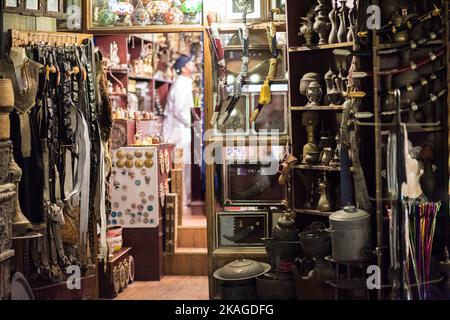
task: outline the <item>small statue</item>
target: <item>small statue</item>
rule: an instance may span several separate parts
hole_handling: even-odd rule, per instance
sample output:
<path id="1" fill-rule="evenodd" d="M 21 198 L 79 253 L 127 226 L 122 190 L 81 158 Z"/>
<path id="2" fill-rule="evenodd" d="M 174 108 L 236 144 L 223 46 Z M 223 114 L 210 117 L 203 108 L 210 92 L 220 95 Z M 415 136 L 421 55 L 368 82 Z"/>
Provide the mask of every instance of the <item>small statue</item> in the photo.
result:
<path id="1" fill-rule="evenodd" d="M 118 46 L 116 42 L 114 41 L 113 41 L 110 46 L 110 58 L 111 68 L 118 68 L 120 65 L 120 59 L 118 55 Z"/>

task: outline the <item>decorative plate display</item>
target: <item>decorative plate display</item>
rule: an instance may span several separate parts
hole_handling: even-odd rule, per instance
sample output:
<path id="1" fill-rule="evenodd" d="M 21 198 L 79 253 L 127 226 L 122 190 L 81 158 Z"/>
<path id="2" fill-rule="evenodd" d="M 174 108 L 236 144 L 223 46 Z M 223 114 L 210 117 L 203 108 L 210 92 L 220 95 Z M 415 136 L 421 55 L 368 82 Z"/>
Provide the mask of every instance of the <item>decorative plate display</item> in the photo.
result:
<path id="1" fill-rule="evenodd" d="M 149 168 L 146 168 L 144 173 L 138 166 L 142 165 L 137 160 L 136 155 L 140 155 L 153 154 L 157 152 L 157 147 L 122 147 L 113 153 L 113 157 L 112 162 L 117 164 L 120 161 L 124 161 L 124 167 L 111 177 L 117 187 L 111 189 L 111 200 L 114 205 L 115 216 L 108 223 L 112 225 L 120 225 L 124 227 L 143 228 L 156 228 L 159 224 L 158 214 L 159 203 L 158 190 L 159 192 L 158 177 L 159 172 L 158 166 L 154 165 Z M 147 220 L 142 218 L 144 211 L 148 212 Z M 146 211 L 150 205 L 154 209 L 151 211 Z M 118 212 L 122 213 L 119 218 Z M 119 161 L 118 157 L 122 158 Z"/>

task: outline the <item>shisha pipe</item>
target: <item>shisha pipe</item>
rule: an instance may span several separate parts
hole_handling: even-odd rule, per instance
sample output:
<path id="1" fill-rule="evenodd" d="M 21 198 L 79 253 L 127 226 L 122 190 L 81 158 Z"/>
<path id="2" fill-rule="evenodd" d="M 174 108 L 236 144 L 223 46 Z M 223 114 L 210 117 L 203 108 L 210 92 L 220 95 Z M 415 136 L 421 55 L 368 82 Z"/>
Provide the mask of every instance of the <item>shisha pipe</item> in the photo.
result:
<path id="1" fill-rule="evenodd" d="M 218 24 L 214 23 L 214 18 L 212 13 L 208 13 L 207 17 L 208 27 L 207 29 L 217 62 L 218 91 L 216 99 L 216 103 L 213 115 L 210 122 L 212 127 L 216 122 L 222 107 L 223 101 L 227 100 L 228 98 L 226 87 L 227 87 L 227 71 L 225 66 L 224 51 L 222 43 L 220 37 Z"/>
<path id="2" fill-rule="evenodd" d="M 260 96 L 259 101 L 257 106 L 253 112 L 250 118 L 251 123 L 256 121 L 261 111 L 264 106 L 271 103 L 271 94 L 270 87 L 271 81 L 275 78 L 277 70 L 278 64 L 278 54 L 276 34 L 276 26 L 274 22 L 274 14 L 280 12 L 280 8 L 275 8 L 271 10 L 270 17 L 270 23 L 266 29 L 268 40 L 269 47 L 272 54 L 272 58 L 270 60 L 270 64 L 268 73 L 260 91 Z"/>
<path id="3" fill-rule="evenodd" d="M 233 95 L 231 100 L 224 113 L 219 116 L 218 123 L 221 127 L 228 119 L 232 112 L 236 106 L 241 96 L 242 92 L 242 88 L 246 78 L 248 75 L 249 59 L 249 30 L 247 24 L 247 15 L 250 7 L 247 0 L 237 0 L 238 7 L 242 10 L 243 20 L 242 24 L 239 27 L 239 35 L 243 50 L 242 62 L 240 72 L 236 78 L 234 84 Z"/>
<path id="4" fill-rule="evenodd" d="M 382 27 L 380 34 L 390 37 L 392 35 L 405 30 L 411 30 L 415 27 L 426 21 L 430 20 L 434 17 L 440 17 L 443 23 L 442 9 L 434 5 L 433 9 L 427 13 L 421 16 L 413 21 L 408 21 L 400 26 L 396 26 L 392 21 L 386 25 Z"/>
<path id="5" fill-rule="evenodd" d="M 416 41 L 411 41 L 407 44 L 394 48 L 382 49 L 378 50 L 378 55 L 383 56 L 381 55 L 386 55 L 395 54 L 410 50 L 414 50 L 428 45 L 433 41 L 437 39 L 441 35 L 446 31 L 444 27 L 435 32 L 431 32 L 426 36 Z M 345 49 L 334 49 L 333 51 L 334 55 L 343 56 L 347 56 L 351 55 L 356 56 L 372 56 L 374 52 L 370 51 L 353 50 Z"/>
<path id="6" fill-rule="evenodd" d="M 379 71 L 376 73 L 380 76 L 395 75 L 417 69 L 431 62 L 436 60 L 440 57 L 445 53 L 446 46 L 443 46 L 434 52 L 429 52 L 428 57 L 416 62 L 411 61 L 410 65 L 403 67 L 384 70 Z M 365 78 L 373 76 L 373 72 L 354 72 L 353 77 L 358 79 Z"/>

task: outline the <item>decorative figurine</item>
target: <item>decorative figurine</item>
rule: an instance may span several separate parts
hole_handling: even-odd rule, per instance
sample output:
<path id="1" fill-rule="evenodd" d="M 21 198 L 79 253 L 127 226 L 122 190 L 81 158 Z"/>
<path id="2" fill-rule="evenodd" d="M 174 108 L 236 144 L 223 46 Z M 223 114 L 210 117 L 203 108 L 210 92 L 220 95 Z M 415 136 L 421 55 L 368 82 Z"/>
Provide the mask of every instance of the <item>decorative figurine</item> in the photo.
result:
<path id="1" fill-rule="evenodd" d="M 120 64 L 120 59 L 118 55 L 118 46 L 116 42 L 114 40 L 110 45 L 110 60 L 111 68 L 118 68 Z"/>

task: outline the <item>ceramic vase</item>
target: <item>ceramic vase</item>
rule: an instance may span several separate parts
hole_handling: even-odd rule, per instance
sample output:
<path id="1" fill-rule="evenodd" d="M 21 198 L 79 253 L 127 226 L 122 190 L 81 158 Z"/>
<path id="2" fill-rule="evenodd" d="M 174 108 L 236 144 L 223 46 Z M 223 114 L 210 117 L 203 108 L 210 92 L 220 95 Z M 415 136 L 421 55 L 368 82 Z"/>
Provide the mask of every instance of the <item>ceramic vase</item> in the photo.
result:
<path id="1" fill-rule="evenodd" d="M 142 25 L 140 26 L 148 25 L 150 21 L 150 17 L 149 14 L 140 1 L 139 2 L 132 14 L 131 20 L 133 25 Z"/>
<path id="2" fill-rule="evenodd" d="M 332 44 L 333 43 L 338 43 L 337 30 L 338 32 L 338 16 L 337 1 L 334 1 L 334 4 L 332 9 L 329 14 L 329 19 L 331 24 L 331 28 L 328 40 L 328 43 Z"/>
<path id="3" fill-rule="evenodd" d="M 315 31 L 319 34 L 319 44 L 327 44 L 328 42 L 328 38 L 331 27 L 331 24 L 328 15 L 328 9 L 326 5 L 326 1 L 322 0 L 318 0 L 318 4 L 319 3 L 316 7 L 314 11 L 316 14 L 315 21 L 313 27 Z"/>
<path id="4" fill-rule="evenodd" d="M 301 20 L 302 20 L 300 30 L 300 34 L 304 37 L 305 41 L 305 45 L 308 46 L 312 45 L 312 40 L 315 33 L 315 31 L 313 27 L 313 24 L 308 17 L 302 17 Z"/>
<path id="5" fill-rule="evenodd" d="M 346 0 L 340 0 L 341 6 L 340 5 L 339 16 L 339 27 L 337 37 L 338 35 L 338 42 L 341 43 L 345 43 L 347 40 L 347 30 L 348 28 L 346 19 L 347 13 Z"/>

